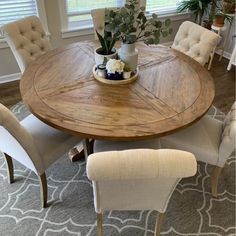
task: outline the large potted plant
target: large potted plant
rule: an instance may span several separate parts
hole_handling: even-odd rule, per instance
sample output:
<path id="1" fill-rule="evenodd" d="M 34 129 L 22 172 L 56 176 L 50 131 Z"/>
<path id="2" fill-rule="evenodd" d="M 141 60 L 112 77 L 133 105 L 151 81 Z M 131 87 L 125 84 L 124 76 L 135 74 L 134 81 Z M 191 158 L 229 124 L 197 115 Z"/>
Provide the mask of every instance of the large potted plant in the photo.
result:
<path id="1" fill-rule="evenodd" d="M 185 1 L 181 1 L 177 9 L 177 12 L 182 12 L 188 10 L 189 10 L 194 13 L 195 17 L 195 22 L 200 25 L 202 24 L 203 17 L 205 13 L 207 13 L 209 6 L 210 3 L 215 4 L 214 2 L 218 0 L 184 0 Z"/>
<path id="2" fill-rule="evenodd" d="M 110 33 L 115 36 L 121 40 L 121 47 L 118 51 L 119 58 L 127 64 L 133 72 L 137 68 L 138 52 L 135 48 L 135 42 L 142 40 L 147 44 L 158 44 L 161 36 L 165 37 L 172 33 L 172 29 L 169 28 L 171 23 L 169 19 L 165 20 L 165 22 L 162 22 L 158 19 L 156 14 L 152 14 L 152 16 L 148 17 L 145 16 L 145 7 L 139 7 L 139 2 L 136 0 L 129 0 L 125 6 L 116 10 L 111 10 L 106 12 L 105 19 L 105 31 Z"/>

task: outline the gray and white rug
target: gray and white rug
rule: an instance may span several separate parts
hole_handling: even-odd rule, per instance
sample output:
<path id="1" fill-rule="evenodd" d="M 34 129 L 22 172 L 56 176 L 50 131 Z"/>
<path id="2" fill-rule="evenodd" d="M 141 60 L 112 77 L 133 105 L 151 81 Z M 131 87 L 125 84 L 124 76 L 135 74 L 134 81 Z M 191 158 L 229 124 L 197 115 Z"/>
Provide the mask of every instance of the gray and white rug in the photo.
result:
<path id="1" fill-rule="evenodd" d="M 15 168 L 15 182 L 9 186 L 7 179 L 6 167 L 2 156 L 0 153 L 0 236 L 94 236 L 97 234 L 95 212 L 94 213 L 92 186 L 86 175 L 84 161 L 71 163 L 66 155 L 60 158 L 47 172 L 49 191 L 49 198 L 50 207 L 41 210 L 39 196 L 39 183 L 36 175 L 23 166 L 18 163 L 14 162 Z M 219 197 L 214 199 L 211 195 L 210 180 L 211 166 L 202 163 L 198 165 L 198 172 L 196 176 L 181 181 L 177 187 L 170 201 L 162 227 L 161 235 L 202 236 L 231 236 L 236 235 L 235 214 L 236 199 L 235 196 L 235 167 L 236 159 L 232 156 L 228 161 L 221 176 L 219 186 Z M 151 236 L 154 232 L 154 228 L 157 212 L 153 211 L 129 212 L 122 212 L 112 211 L 105 214 L 104 219 L 104 236 L 114 236 L 118 235 L 127 236 Z M 13 111 L 20 120 L 27 115 L 28 111 L 21 102 L 12 108 Z M 223 114 L 212 108 L 209 113 L 218 119 L 223 119 Z"/>

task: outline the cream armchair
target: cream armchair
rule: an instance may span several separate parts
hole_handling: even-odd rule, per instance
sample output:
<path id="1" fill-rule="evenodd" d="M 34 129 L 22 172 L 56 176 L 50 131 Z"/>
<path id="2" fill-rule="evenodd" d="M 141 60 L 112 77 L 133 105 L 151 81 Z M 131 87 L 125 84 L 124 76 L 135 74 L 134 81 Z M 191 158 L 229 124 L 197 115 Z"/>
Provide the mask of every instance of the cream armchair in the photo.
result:
<path id="1" fill-rule="evenodd" d="M 231 155 L 235 148 L 236 126 L 236 101 L 232 106 L 230 111 L 223 122 L 214 119 L 206 115 L 199 121 L 193 125 L 181 131 L 171 135 L 164 137 L 160 139 L 162 149 L 163 148 L 168 148 L 179 149 L 191 152 L 195 155 L 197 160 L 216 166 L 215 167 L 212 174 L 212 192 L 213 196 L 217 197 L 217 192 L 218 180 L 221 172 L 226 162 L 227 158 Z"/>
<path id="2" fill-rule="evenodd" d="M 30 115 L 21 122 L 18 121 L 11 111 L 1 104 L 0 105 L 0 149 L 5 155 L 8 172 L 9 183 L 12 183 L 14 179 L 14 174 L 12 159 L 13 158 L 33 171 L 39 178 L 41 190 L 41 202 L 43 207 L 46 207 L 47 203 L 47 183 L 45 171 L 48 167 L 64 154 L 72 147 L 76 145 L 80 140 L 77 138 L 66 134 L 48 126 L 39 120 L 34 115 Z"/>
<path id="3" fill-rule="evenodd" d="M 134 150 L 102 152 L 93 154 L 88 157 L 87 166 L 87 174 L 89 179 L 93 181 L 94 199 L 94 204 L 97 215 L 98 235 L 102 236 L 102 213 L 107 210 L 156 210 L 160 212 L 156 223 L 155 236 L 160 235 L 160 227 L 163 216 L 166 210 L 171 196 L 176 186 L 181 178 L 187 177 L 195 175 L 197 168 L 197 164 L 194 155 L 188 152 L 172 150 L 132 149 Z"/>
<path id="4" fill-rule="evenodd" d="M 1 29 L 2 33 L 4 36 L 14 55 L 22 73 L 23 73 L 27 65 L 43 54 L 51 49 L 49 41 L 45 33 L 41 23 L 37 16 L 32 16 L 4 25 Z"/>
<path id="5" fill-rule="evenodd" d="M 194 23 L 192 22 L 186 21 L 181 24 L 181 25 L 175 37 L 172 47 L 173 48 L 179 51 L 180 51 L 194 59 L 202 65 L 204 66 L 208 61 L 211 53 L 212 52 L 214 51 L 221 37 L 217 34 Z"/>

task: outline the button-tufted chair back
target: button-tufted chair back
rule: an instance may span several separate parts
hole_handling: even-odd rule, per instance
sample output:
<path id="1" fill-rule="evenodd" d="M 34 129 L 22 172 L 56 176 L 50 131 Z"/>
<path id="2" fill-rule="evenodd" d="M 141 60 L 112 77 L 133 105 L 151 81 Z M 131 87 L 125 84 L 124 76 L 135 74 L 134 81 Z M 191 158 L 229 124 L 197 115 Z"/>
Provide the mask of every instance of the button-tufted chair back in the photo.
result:
<path id="1" fill-rule="evenodd" d="M 215 48 L 218 43 L 221 37 L 217 34 L 194 23 L 188 21 L 184 21 L 181 25 L 175 37 L 172 47 L 173 48 L 184 53 L 185 54 L 191 57 L 197 61 L 202 65 L 204 66 L 206 62 L 208 62 L 210 54 Z"/>
<path id="2" fill-rule="evenodd" d="M 100 152 L 92 154 L 88 157 L 87 164 L 87 175 L 89 179 L 93 181 L 94 199 L 94 204 L 98 219 L 102 217 L 102 213 L 107 210 L 157 210 L 163 215 L 167 208 L 168 203 L 175 188 L 181 178 L 192 176 L 197 172 L 197 164 L 194 155 L 188 152 L 183 151 L 163 149 L 164 150 L 144 149 L 129 149 L 131 150 L 116 151 Z M 160 235 L 160 223 L 159 216 L 155 235 Z M 102 235 L 101 230 L 102 222 L 98 220 L 98 227 L 100 230 L 100 236 Z"/>
<path id="3" fill-rule="evenodd" d="M 235 148 L 236 144 L 235 140 L 236 138 L 236 103 L 235 101 L 231 108 L 224 121 L 223 126 L 223 131 L 221 139 L 221 143 L 219 149 L 219 165 L 222 166 L 224 165 L 228 157 L 231 155 Z"/>
<path id="4" fill-rule="evenodd" d="M 104 33 L 104 29 L 105 13 L 105 8 L 101 8 L 103 9 L 95 9 L 91 10 L 91 14 L 93 21 L 95 35 L 95 39 L 97 39 L 97 37 L 96 30 L 97 30 L 99 34 L 103 35 Z"/>
<path id="5" fill-rule="evenodd" d="M 15 57 L 22 73 L 23 73 L 27 65 L 46 52 L 50 50 L 51 47 L 48 39 L 43 29 L 41 22 L 37 16 L 31 16 L 5 25 L 1 29 L 1 30 Z"/>
<path id="6" fill-rule="evenodd" d="M 95 39 L 97 39 L 96 29 L 97 31 L 99 31 L 97 32 L 103 36 L 104 32 L 105 15 L 106 10 L 115 10 L 119 8 L 101 8 L 99 9 L 95 9 L 91 10 L 91 14 L 93 21 L 95 35 Z"/>

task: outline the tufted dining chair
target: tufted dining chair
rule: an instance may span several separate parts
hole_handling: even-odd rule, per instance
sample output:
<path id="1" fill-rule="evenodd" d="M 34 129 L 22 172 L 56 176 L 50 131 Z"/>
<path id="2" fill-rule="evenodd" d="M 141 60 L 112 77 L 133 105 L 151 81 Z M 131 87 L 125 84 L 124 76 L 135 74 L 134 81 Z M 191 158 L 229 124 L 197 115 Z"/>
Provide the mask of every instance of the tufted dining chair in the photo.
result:
<path id="1" fill-rule="evenodd" d="M 114 10 L 119 9 L 114 7 L 112 8 L 103 8 L 93 9 L 91 10 L 91 14 L 93 22 L 94 27 L 95 39 L 97 39 L 97 35 L 96 32 L 97 30 L 99 34 L 103 35 L 104 33 L 105 16 L 106 9 L 109 10 Z"/>
<path id="2" fill-rule="evenodd" d="M 161 146 L 163 148 L 168 148 L 179 149 L 191 152 L 195 155 L 197 160 L 210 164 L 215 166 L 211 176 L 212 180 L 212 196 L 217 197 L 217 192 L 218 180 L 221 172 L 226 162 L 227 158 L 231 155 L 235 148 L 236 126 L 236 102 L 234 102 L 230 111 L 223 122 L 212 118 L 206 115 L 199 121 L 193 125 L 181 131 L 171 135 L 160 138 Z"/>
<path id="3" fill-rule="evenodd" d="M 14 55 L 22 73 L 23 73 L 27 65 L 43 54 L 51 49 L 49 41 L 45 33 L 41 23 L 37 16 L 30 16 L 7 24 L 1 27 L 2 34 L 3 34 Z"/>
<path id="4" fill-rule="evenodd" d="M 217 34 L 192 22 L 186 21 L 181 24 L 177 33 L 174 40 L 172 47 L 173 48 L 189 56 L 194 59 L 202 65 L 204 66 L 208 61 L 211 53 L 212 52 L 214 51 L 221 37 Z"/>
<path id="5" fill-rule="evenodd" d="M 16 118 L 13 113 L 0 103 L 0 150 L 4 153 L 7 166 L 9 183 L 14 182 L 14 172 L 12 158 L 13 158 L 34 172 L 38 176 L 40 184 L 41 194 L 41 199 L 42 207 L 46 207 L 47 203 L 47 181 L 45 173 L 45 170 L 71 148 L 79 142 L 78 138 L 66 134 L 48 126 L 31 114 L 20 122 Z"/>
<path id="6" fill-rule="evenodd" d="M 156 223 L 155 232 L 156 236 L 160 235 L 161 222 L 166 211 L 168 203 L 175 188 L 181 178 L 187 177 L 195 175 L 197 168 L 196 160 L 193 154 L 187 152 L 175 150 L 163 150 L 141 149 L 131 149 L 133 150 L 101 152 L 92 154 L 88 157 L 87 166 L 87 177 L 93 182 L 94 202 L 95 211 L 97 215 L 98 236 L 102 236 L 102 215 L 104 211 L 111 210 L 155 210 L 159 212 Z"/>

